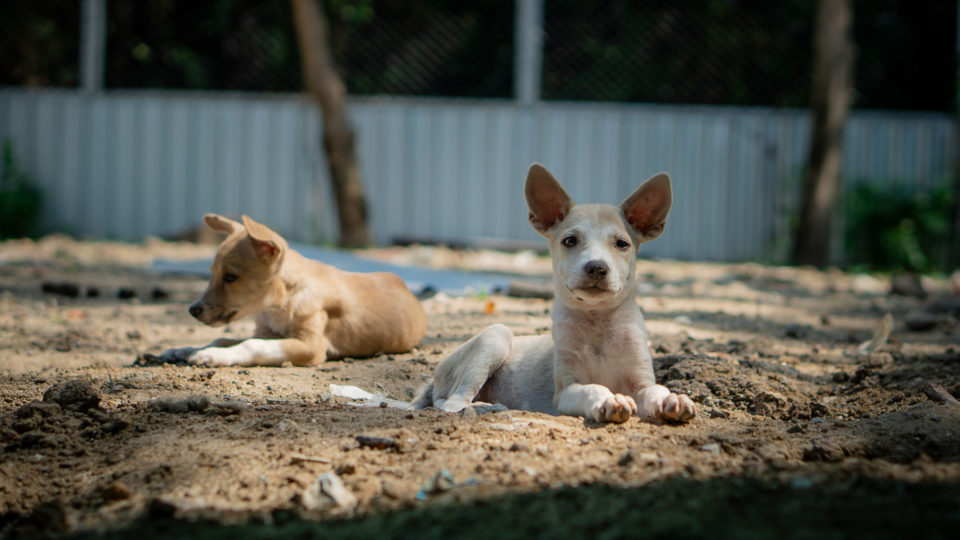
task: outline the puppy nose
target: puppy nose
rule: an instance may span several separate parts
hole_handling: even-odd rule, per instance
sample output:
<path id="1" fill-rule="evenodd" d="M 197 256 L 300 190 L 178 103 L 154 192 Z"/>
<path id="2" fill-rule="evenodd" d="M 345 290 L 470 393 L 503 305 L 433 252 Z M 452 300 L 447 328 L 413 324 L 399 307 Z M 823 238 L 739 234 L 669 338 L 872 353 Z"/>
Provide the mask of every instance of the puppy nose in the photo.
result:
<path id="1" fill-rule="evenodd" d="M 607 263 L 601 260 L 594 260 L 587 262 L 584 269 L 586 273 L 591 279 L 598 280 L 606 277 L 609 270 Z"/>
<path id="2" fill-rule="evenodd" d="M 188 310 L 191 316 L 195 318 L 199 318 L 200 314 L 204 311 L 200 304 L 195 304 L 190 306 Z"/>

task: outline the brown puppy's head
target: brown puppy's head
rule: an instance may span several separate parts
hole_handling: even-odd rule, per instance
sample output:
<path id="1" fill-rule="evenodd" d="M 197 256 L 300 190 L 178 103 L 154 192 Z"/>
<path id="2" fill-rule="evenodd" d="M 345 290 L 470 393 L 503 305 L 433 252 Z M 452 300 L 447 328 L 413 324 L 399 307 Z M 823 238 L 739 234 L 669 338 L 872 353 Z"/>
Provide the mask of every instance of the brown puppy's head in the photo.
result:
<path id="1" fill-rule="evenodd" d="M 201 322 L 213 326 L 218 326 L 259 311 L 268 306 L 274 296 L 284 288 L 278 274 L 288 246 L 285 240 L 275 232 L 244 215 L 242 224 L 217 214 L 205 214 L 204 220 L 209 229 L 229 235 L 219 247 L 210 269 L 211 277 L 208 287 L 201 299 L 189 308 L 189 313 Z"/>
<path id="2" fill-rule="evenodd" d="M 534 163 L 529 169 L 525 189 L 530 221 L 533 228 L 548 239 L 554 273 L 555 293 L 558 300 L 573 306 L 585 307 L 600 307 L 620 302 L 623 296 L 635 290 L 635 270 L 638 245 L 658 237 L 663 231 L 672 200 L 669 176 L 663 173 L 653 176 L 645 182 L 618 207 L 604 204 L 590 204 L 576 205 L 550 172 L 541 165 Z"/>

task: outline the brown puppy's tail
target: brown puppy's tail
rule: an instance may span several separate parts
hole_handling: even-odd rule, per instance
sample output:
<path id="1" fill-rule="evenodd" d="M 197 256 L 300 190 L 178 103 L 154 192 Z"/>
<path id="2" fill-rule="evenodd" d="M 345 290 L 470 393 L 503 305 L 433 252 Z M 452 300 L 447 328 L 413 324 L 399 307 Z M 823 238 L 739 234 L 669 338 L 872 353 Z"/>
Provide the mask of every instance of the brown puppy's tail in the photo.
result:
<path id="1" fill-rule="evenodd" d="M 417 394 L 410 403 L 411 407 L 416 410 L 427 408 L 433 405 L 433 398 L 434 382 L 431 380 L 430 382 L 422 386 L 417 393 Z"/>

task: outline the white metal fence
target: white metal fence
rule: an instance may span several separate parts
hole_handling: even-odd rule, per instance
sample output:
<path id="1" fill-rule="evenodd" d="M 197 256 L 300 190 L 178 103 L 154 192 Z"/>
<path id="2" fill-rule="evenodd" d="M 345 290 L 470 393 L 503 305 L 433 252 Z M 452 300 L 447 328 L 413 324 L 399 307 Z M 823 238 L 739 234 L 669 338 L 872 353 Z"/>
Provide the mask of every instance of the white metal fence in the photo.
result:
<path id="1" fill-rule="evenodd" d="M 521 186 L 528 163 L 539 160 L 553 171 L 577 201 L 619 202 L 650 174 L 667 170 L 673 178 L 675 204 L 664 236 L 641 251 L 647 255 L 712 260 L 780 260 L 791 213 L 796 209 L 809 126 L 807 111 L 752 108 L 542 102 L 528 107 L 513 102 L 390 98 L 367 98 L 352 101 L 373 232 L 381 244 L 403 235 L 454 240 L 485 238 L 536 240 L 527 222 Z M 43 189 L 47 200 L 42 220 L 45 230 L 61 230 L 78 235 L 136 240 L 148 234 L 165 235 L 199 224 L 203 212 L 246 213 L 296 240 L 319 241 L 336 238 L 336 219 L 319 140 L 320 114 L 307 99 L 296 96 L 130 92 L 86 93 L 80 91 L 0 89 L 0 139 L 13 138 L 22 167 Z M 847 127 L 844 170 L 847 181 L 904 182 L 923 190 L 946 181 L 950 172 L 955 125 L 947 114 L 855 112 Z"/>

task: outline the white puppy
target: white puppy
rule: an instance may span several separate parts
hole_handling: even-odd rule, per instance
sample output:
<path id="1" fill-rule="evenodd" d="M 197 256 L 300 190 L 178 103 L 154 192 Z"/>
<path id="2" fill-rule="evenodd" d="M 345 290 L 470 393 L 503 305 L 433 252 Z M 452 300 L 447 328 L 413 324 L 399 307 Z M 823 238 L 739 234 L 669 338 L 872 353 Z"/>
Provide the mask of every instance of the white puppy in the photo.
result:
<path id="1" fill-rule="evenodd" d="M 662 173 L 650 178 L 618 207 L 598 204 L 576 205 L 548 170 L 536 163 L 528 171 L 525 189 L 531 226 L 548 239 L 553 268 L 555 303 L 552 311 L 553 335 L 517 337 L 505 325 L 492 325 L 457 348 L 437 368 L 433 381 L 425 386 L 411 404 L 417 409 L 433 405 L 450 412 L 474 405 L 497 402 L 509 408 L 579 416 L 602 422 L 624 422 L 632 415 L 684 422 L 694 417 L 697 411 L 689 396 L 676 394 L 656 383 L 643 317 L 636 301 L 636 261 L 638 245 L 662 234 L 672 200 L 669 176 Z"/>

